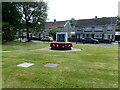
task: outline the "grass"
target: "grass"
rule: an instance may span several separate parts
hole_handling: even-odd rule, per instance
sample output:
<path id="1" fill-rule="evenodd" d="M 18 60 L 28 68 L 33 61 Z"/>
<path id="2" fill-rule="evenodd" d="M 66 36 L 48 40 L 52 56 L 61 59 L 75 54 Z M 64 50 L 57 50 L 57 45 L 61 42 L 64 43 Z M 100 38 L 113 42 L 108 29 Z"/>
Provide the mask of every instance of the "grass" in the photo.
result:
<path id="1" fill-rule="evenodd" d="M 42 42 L 38 41 L 30 42 L 22 42 L 18 41 L 14 41 L 12 42 L 8 42 L 2 46 L 2 50 L 4 51 L 15 50 L 26 50 L 37 49 L 41 48 L 46 47 L 48 46 L 48 42 Z"/>
<path id="2" fill-rule="evenodd" d="M 44 51 L 36 50 L 30 51 L 10 52 L 6 52 L 2 54 L 2 58 L 3 58 L 2 62 L 2 66 L 3 72 L 2 70 L 3 80 L 3 88 L 118 88 L 118 48 L 115 46 L 100 45 L 84 44 L 74 44 L 74 48 L 78 48 L 82 50 L 83 51 L 65 52 Z M 29 44 L 31 48 L 27 47 L 27 49 L 31 49 L 37 48 L 48 47 L 49 45 L 48 43 L 36 42 L 32 42 Z M 16 66 L 18 64 L 24 63 L 22 62 L 26 62 L 33 63 L 36 65 L 26 68 L 24 68 Z M 61 64 L 57 67 L 44 67 L 44 63 L 45 65 L 47 63 L 56 63 Z M 11 50 L 12 45 L 16 43 L 14 42 L 9 45 L 3 46 L 3 50 L 7 50 L 7 49 Z M 19 45 L 13 50 L 18 49 L 26 49 L 24 45 L 20 46 Z M 27 45 L 28 47 L 28 43 L 25 43 L 25 46 Z M 14 47 L 16 46 L 15 44 Z"/>

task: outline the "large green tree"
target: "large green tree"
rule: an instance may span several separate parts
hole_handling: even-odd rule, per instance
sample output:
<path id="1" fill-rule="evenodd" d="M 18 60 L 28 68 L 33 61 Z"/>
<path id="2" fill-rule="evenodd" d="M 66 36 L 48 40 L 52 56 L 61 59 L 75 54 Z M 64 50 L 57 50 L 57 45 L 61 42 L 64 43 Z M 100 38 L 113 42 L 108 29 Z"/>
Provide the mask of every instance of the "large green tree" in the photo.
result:
<path id="1" fill-rule="evenodd" d="M 22 20 L 21 21 L 23 25 L 24 23 L 27 34 L 27 41 L 30 41 L 30 36 L 29 35 L 31 28 L 34 29 L 36 28 L 34 27 L 39 27 L 39 30 L 44 27 L 44 24 L 47 18 L 47 9 L 48 11 L 47 3 L 46 3 L 42 1 L 38 2 L 26 2 L 22 3 L 24 2 L 18 4 L 19 11 L 22 13 Z"/>
<path id="2" fill-rule="evenodd" d="M 44 27 L 44 22 L 46 21 L 47 15 L 47 9 L 48 11 L 47 3 L 43 2 L 45 1 L 41 1 L 39 2 L 2 2 L 2 41 L 4 42 L 11 41 L 15 39 L 16 33 L 18 31 L 22 31 L 19 29 L 25 30 L 26 28 L 27 34 L 27 40 L 30 41 L 29 34 L 30 30 L 34 30 L 38 31 L 43 29 Z"/>
<path id="3" fill-rule="evenodd" d="M 9 41 L 16 39 L 15 38 L 16 32 L 18 27 L 16 26 L 19 26 L 21 18 L 22 18 L 20 13 L 16 7 L 16 3 L 10 2 L 2 2 L 2 41 L 3 43 Z"/>

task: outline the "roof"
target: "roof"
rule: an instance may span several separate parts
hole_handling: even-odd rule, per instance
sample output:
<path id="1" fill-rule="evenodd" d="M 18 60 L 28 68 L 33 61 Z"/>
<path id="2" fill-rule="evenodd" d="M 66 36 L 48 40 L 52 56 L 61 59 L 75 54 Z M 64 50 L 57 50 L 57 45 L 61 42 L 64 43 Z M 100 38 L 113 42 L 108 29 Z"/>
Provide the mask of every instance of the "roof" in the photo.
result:
<path id="1" fill-rule="evenodd" d="M 45 28 L 61 28 L 65 26 L 63 25 L 65 25 L 67 21 L 56 21 L 54 22 L 46 22 L 45 24 Z"/>
<path id="2" fill-rule="evenodd" d="M 82 19 L 77 21 L 76 26 L 76 27 L 83 26 L 89 26 L 96 25 L 100 25 L 113 24 L 117 24 L 117 17 L 104 17 L 102 18 L 87 19 Z"/>

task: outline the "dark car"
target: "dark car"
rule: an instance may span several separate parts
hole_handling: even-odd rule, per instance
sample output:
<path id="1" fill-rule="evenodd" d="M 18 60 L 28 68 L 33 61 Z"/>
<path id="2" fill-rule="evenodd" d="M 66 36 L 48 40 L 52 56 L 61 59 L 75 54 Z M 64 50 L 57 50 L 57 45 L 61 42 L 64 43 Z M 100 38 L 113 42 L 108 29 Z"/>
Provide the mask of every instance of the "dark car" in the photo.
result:
<path id="1" fill-rule="evenodd" d="M 83 44 L 87 43 L 91 43 L 98 44 L 100 42 L 96 39 L 94 39 L 89 37 L 87 38 L 83 38 L 82 40 Z"/>

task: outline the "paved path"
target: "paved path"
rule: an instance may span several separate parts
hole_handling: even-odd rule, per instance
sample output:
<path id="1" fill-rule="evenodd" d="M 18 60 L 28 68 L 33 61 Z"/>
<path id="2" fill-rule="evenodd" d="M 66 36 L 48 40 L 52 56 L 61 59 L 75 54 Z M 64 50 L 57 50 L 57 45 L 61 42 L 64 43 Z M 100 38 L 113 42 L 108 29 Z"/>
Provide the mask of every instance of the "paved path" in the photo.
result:
<path id="1" fill-rule="evenodd" d="M 73 48 L 71 49 L 73 50 L 53 50 L 48 47 L 40 49 L 37 50 L 42 50 L 51 51 L 55 51 L 66 52 L 77 51 L 81 51 L 81 49 Z"/>
<path id="2" fill-rule="evenodd" d="M 0 51 L 1 52 L 13 52 L 24 51 L 28 51 L 39 50 L 52 51 L 59 51 L 64 52 L 77 51 L 81 51 L 81 49 L 73 48 L 71 49 L 73 50 L 52 50 L 48 47 L 39 49 L 27 50 L 18 50 L 6 51 Z"/>

